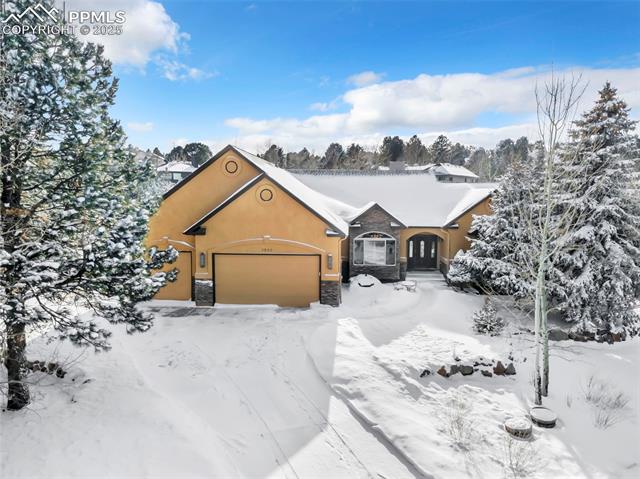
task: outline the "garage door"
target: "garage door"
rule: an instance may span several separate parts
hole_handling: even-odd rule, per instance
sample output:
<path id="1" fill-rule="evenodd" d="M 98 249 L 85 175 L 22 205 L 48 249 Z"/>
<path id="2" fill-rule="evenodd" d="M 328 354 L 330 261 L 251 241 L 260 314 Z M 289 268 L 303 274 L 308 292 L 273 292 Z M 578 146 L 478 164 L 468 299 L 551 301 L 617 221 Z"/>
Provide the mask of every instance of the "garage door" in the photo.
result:
<path id="1" fill-rule="evenodd" d="M 191 261 L 191 252 L 180 252 L 177 260 L 173 263 L 165 266 L 162 270 L 170 270 L 177 267 L 178 273 L 177 278 L 175 282 L 169 282 L 156 293 L 154 299 L 181 300 L 192 300 L 191 290 L 192 286 Z"/>
<path id="2" fill-rule="evenodd" d="M 276 304 L 280 306 L 307 307 L 311 302 L 319 301 L 319 279 L 320 259 L 319 255 L 237 254 L 214 254 L 214 274 L 215 302 L 226 304 Z"/>

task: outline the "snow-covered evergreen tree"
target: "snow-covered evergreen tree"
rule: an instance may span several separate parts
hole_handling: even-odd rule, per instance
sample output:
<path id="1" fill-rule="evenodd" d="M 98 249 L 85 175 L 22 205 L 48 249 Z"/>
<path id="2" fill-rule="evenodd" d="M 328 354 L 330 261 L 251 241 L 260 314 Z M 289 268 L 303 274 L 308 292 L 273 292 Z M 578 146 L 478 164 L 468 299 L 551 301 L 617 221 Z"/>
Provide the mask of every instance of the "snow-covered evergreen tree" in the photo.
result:
<path id="1" fill-rule="evenodd" d="M 475 284 L 485 291 L 497 294 L 513 295 L 518 298 L 524 298 L 530 295 L 533 289 L 533 278 L 523 272 L 524 257 L 530 254 L 531 238 L 522 211 L 533 207 L 533 199 L 540 195 L 541 184 L 539 156 L 533 155 L 528 162 L 514 161 L 507 169 L 491 199 L 492 215 L 475 217 L 470 230 L 471 246 L 467 252 L 458 252 L 451 265 L 447 278 L 451 284 L 459 286 Z"/>
<path id="2" fill-rule="evenodd" d="M 489 298 L 487 297 L 482 308 L 473 315 L 474 330 L 479 333 L 494 336 L 499 335 L 503 330 L 505 325 L 503 319 L 497 315 L 497 311 Z"/>
<path id="3" fill-rule="evenodd" d="M 563 208 L 573 208 L 574 226 L 564 240 L 567 247 L 557 263 L 563 274 L 564 315 L 568 320 L 578 322 L 581 328 L 610 330 L 624 328 L 636 333 L 638 318 L 634 308 L 640 295 L 640 200 L 634 176 L 640 159 L 637 137 L 634 132 L 636 122 L 631 120 L 626 103 L 617 96 L 616 89 L 606 82 L 592 109 L 583 114 L 582 119 L 576 121 L 570 135 L 573 142 L 567 147 L 571 153 L 560 170 L 567 182 L 566 191 L 570 192 L 564 199 Z"/>
<path id="4" fill-rule="evenodd" d="M 18 409 L 29 403 L 29 390 L 23 381 L 27 328 L 38 323 L 48 323 L 63 337 L 80 344 L 90 344 L 97 348 L 107 348 L 109 332 L 94 321 L 83 321 L 72 312 L 78 305 L 88 307 L 112 323 L 126 323 L 128 332 L 148 330 L 152 318 L 135 307 L 137 301 L 149 298 L 176 273 L 152 273 L 156 269 L 175 259 L 175 251 L 147 252 L 143 245 L 148 219 L 156 205 L 156 198 L 149 193 L 148 182 L 154 177 L 151 165 L 133 162 L 125 146 L 125 138 L 120 125 L 109 117 L 108 110 L 115 98 L 118 82 L 113 78 L 110 62 L 104 58 L 102 47 L 81 43 L 75 36 L 63 33 L 51 35 L 36 30 L 36 34 L 4 34 L 0 39 L 0 298 L 0 316 L 7 339 L 5 359 L 8 381 L 8 409 Z M 7 15 L 21 12 L 33 2 L 26 0 L 10 0 L 4 4 Z"/>

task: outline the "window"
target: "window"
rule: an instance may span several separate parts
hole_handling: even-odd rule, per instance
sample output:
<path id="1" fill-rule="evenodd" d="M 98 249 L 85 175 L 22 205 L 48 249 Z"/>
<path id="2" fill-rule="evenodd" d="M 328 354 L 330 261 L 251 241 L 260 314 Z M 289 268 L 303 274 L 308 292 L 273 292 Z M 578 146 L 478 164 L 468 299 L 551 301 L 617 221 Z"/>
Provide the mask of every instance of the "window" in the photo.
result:
<path id="1" fill-rule="evenodd" d="M 431 249 L 430 256 L 433 260 L 435 258 L 436 254 L 436 245 L 435 241 L 431 241 Z"/>
<path id="2" fill-rule="evenodd" d="M 420 258 L 424 258 L 425 254 L 425 243 L 424 241 L 420 241 Z"/>
<path id="3" fill-rule="evenodd" d="M 383 266 L 388 265 L 392 266 L 396 264 L 396 240 L 391 236 L 384 233 L 370 232 L 361 235 L 354 239 L 353 258 L 353 264 L 358 265 L 376 265 Z"/>
<path id="4" fill-rule="evenodd" d="M 413 258 L 413 241 L 410 241 L 409 244 L 409 257 L 412 258 Z"/>

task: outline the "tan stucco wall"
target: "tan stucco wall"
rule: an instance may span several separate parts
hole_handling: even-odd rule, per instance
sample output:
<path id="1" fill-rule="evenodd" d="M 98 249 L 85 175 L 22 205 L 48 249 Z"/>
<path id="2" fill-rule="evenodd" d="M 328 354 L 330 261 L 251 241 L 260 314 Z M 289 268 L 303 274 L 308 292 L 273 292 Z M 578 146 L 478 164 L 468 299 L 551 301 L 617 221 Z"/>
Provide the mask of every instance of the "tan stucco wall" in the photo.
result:
<path id="1" fill-rule="evenodd" d="M 449 229 L 450 238 L 449 247 L 449 259 L 453 258 L 459 250 L 466 250 L 470 247 L 470 243 L 467 237 L 474 215 L 487 215 L 492 214 L 490 206 L 490 198 L 488 198 L 483 201 L 464 214 L 464 215 L 455 221 L 459 228 L 455 229 Z"/>
<path id="2" fill-rule="evenodd" d="M 400 251 L 401 261 L 406 261 L 407 257 L 407 240 L 417 234 L 432 234 L 437 236 L 443 240 L 438 243 L 438 268 L 442 264 L 448 265 L 449 261 L 454 257 L 459 250 L 466 250 L 470 247 L 470 243 L 467 237 L 474 215 L 488 215 L 492 213 L 490 206 L 490 197 L 483 201 L 468 211 L 454 222 L 459 226 L 456 228 L 417 228 L 415 227 L 403 229 L 400 234 Z"/>
<path id="3" fill-rule="evenodd" d="M 197 257 L 201 251 L 206 253 L 206 268 L 201 268 L 197 260 L 195 272 L 195 279 L 208 279 L 212 278 L 211 263 L 211 253 L 259 253 L 263 254 L 278 253 L 321 254 L 321 281 L 340 281 L 341 237 L 327 237 L 325 232 L 328 225 L 287 193 L 265 177 L 203 224 L 206 229 L 206 235 L 195 235 Z M 275 194 L 273 200 L 268 203 L 262 202 L 257 195 L 265 186 L 271 188 Z M 330 253 L 333 257 L 333 264 L 330 270 L 327 264 L 327 257 Z"/>
<path id="4" fill-rule="evenodd" d="M 233 152 L 229 151 L 199 173 L 167 198 L 163 200 L 156 214 L 151 218 L 147 238 L 147 245 L 165 248 L 170 244 L 180 251 L 188 251 L 192 249 L 187 245 L 194 245 L 194 237 L 181 233 L 186 229 L 222 202 L 232 193 L 259 173 L 254 166 Z M 225 162 L 232 159 L 241 165 L 237 175 L 229 175 L 223 169 Z M 195 269 L 196 254 L 192 258 Z"/>

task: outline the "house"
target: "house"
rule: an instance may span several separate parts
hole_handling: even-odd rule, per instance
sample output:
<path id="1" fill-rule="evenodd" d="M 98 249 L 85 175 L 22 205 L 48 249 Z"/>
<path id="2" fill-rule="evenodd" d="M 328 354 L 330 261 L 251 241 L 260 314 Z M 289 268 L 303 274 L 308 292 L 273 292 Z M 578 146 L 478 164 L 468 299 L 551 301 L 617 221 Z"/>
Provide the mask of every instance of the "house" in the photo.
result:
<path id="1" fill-rule="evenodd" d="M 443 182 L 477 183 L 480 177 L 465 167 L 448 163 L 440 163 L 421 165 L 407 165 L 401 161 L 391 161 L 388 166 L 378 166 L 376 171 L 385 174 L 406 174 L 410 173 L 425 174 L 430 174 L 436 177 L 437 180 Z"/>
<path id="2" fill-rule="evenodd" d="M 466 250 L 470 246 L 467 236 L 474 215 L 490 215 L 489 201 L 495 185 L 471 183 L 443 183 L 431 175 L 400 174 L 392 175 L 342 175 L 326 171 L 319 171 L 314 173 L 296 174 L 297 178 L 311 188 L 327 196 L 349 205 L 359 205 L 369 203 L 352 217 L 344 217 L 349 223 L 349 238 L 343 245 L 343 269 L 348 269 L 348 276 L 364 273 L 372 274 L 382 280 L 396 281 L 404 279 L 407 271 L 437 269 L 446 274 L 451 260 L 459 250 Z M 383 244 L 373 241 L 358 241 L 372 239 L 371 232 L 376 232 L 396 245 L 396 261 L 392 260 L 390 251 L 383 266 L 381 250 Z M 364 258 L 360 258 L 363 247 Z"/>
<path id="3" fill-rule="evenodd" d="M 176 183 L 182 180 L 191 174 L 196 169 L 191 164 L 177 161 L 172 161 L 156 168 L 158 177 L 172 183 Z"/>
<path id="4" fill-rule="evenodd" d="M 163 156 L 157 154 L 150 150 L 142 150 L 136 147 L 130 146 L 129 149 L 130 154 L 131 154 L 136 162 L 141 163 L 147 161 L 151 163 L 156 168 L 166 162 Z"/>
<path id="5" fill-rule="evenodd" d="M 479 178 L 480 177 L 463 166 L 450 164 L 451 163 L 436 163 L 432 165 L 428 165 L 431 167 L 427 171 L 434 175 L 438 181 L 447 182 L 453 182 L 474 183 L 478 182 Z"/>
<path id="6" fill-rule="evenodd" d="M 229 304 L 276 304 L 282 306 L 308 306 L 312 301 L 337 306 L 341 301 L 341 280 L 365 271 L 384 280 L 402 280 L 408 270 L 439 269 L 445 272 L 456 251 L 469 247 L 466 237 L 473 214 L 488 214 L 491 187 L 486 185 L 438 183 L 431 175 L 385 175 L 293 174 L 239 148 L 227 146 L 196 170 L 165 193 L 159 209 L 150 222 L 147 244 L 163 249 L 171 245 L 181 252 L 177 262 L 167 267 L 179 269 L 178 281 L 168 284 L 155 295 L 157 299 L 195 300 L 197 305 Z"/>

